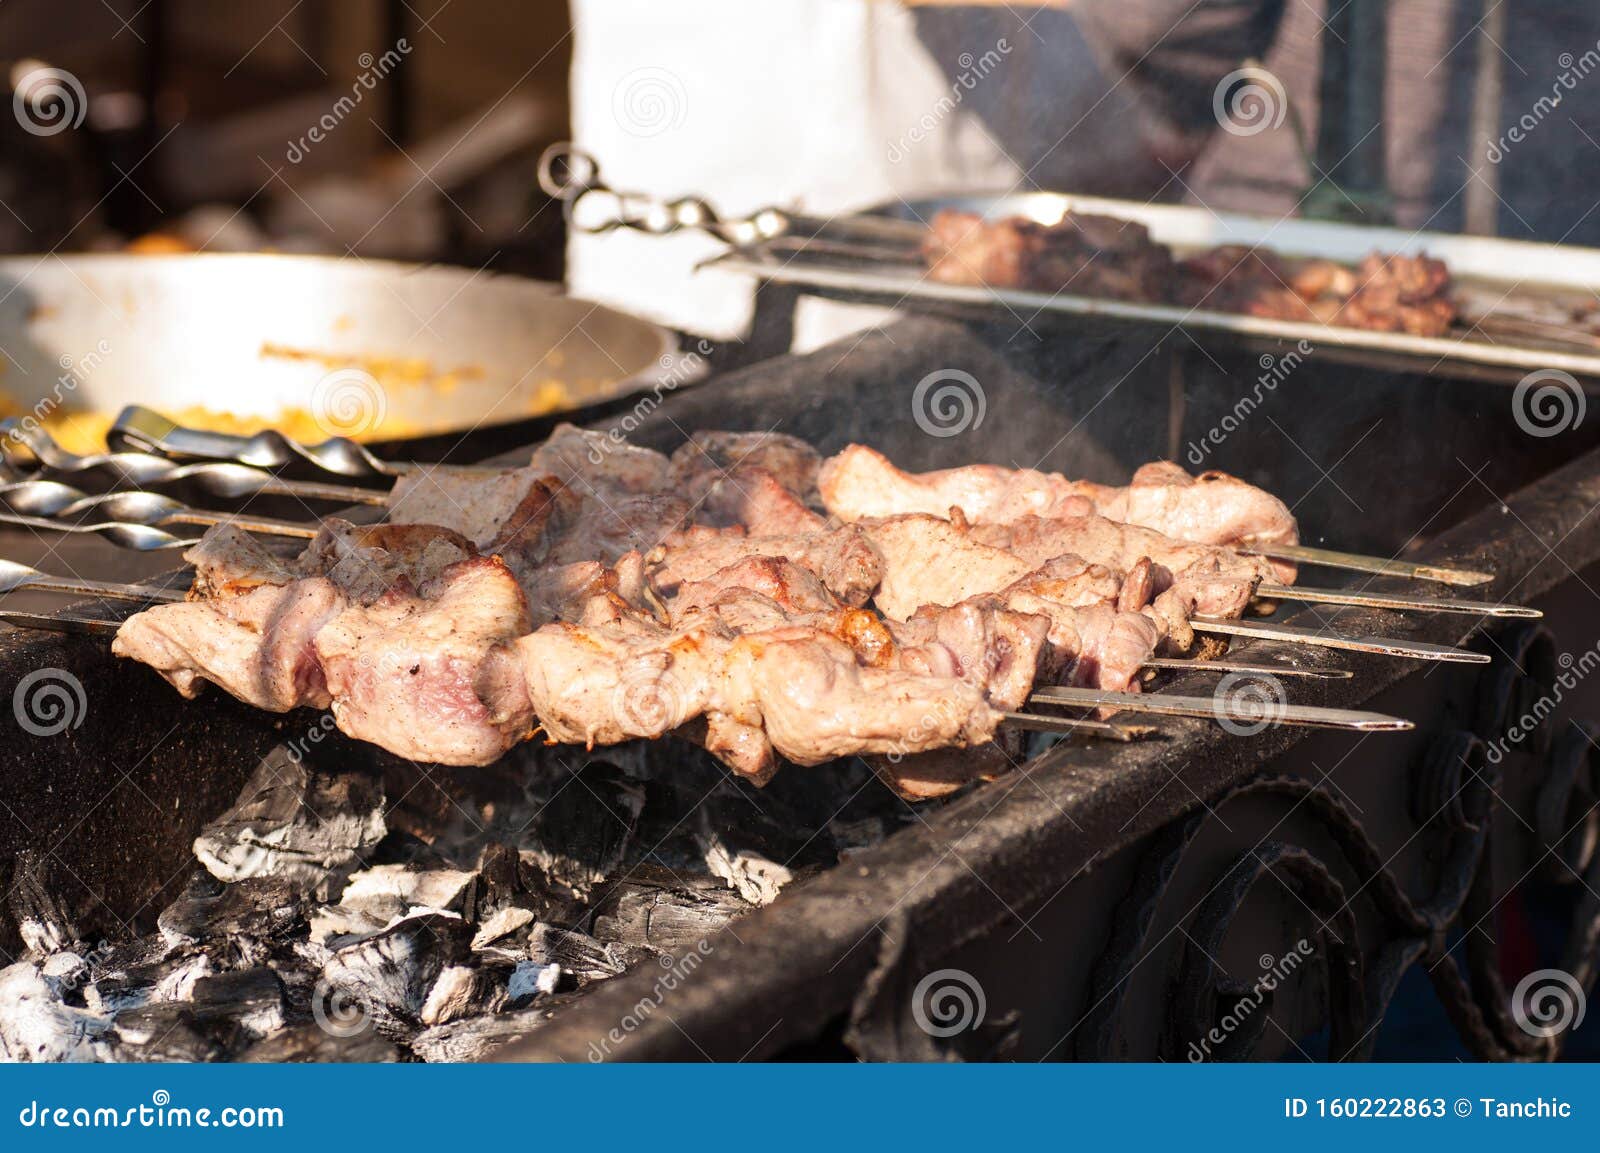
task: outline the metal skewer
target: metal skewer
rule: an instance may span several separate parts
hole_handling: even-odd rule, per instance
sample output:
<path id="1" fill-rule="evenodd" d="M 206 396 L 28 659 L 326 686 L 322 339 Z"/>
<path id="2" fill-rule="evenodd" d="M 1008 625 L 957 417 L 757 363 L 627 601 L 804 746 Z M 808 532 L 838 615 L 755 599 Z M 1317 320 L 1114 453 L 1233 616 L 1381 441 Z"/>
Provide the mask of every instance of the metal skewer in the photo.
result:
<path id="1" fill-rule="evenodd" d="M 1489 655 L 1450 646 L 1380 637 L 1346 635 L 1312 628 L 1200 617 L 1192 617 L 1189 622 L 1194 631 L 1256 639 L 1283 641 L 1311 646 L 1422 660 L 1474 664 L 1490 664 Z"/>
<path id="2" fill-rule="evenodd" d="M 1257 586 L 1256 595 L 1267 599 L 1303 601 L 1327 604 L 1462 614 L 1484 617 L 1538 619 L 1544 615 L 1539 609 L 1501 603 L 1344 590 L 1265 583 Z"/>
<path id="3" fill-rule="evenodd" d="M 1364 711 L 1207 697 L 1128 693 L 1082 688 L 1050 687 L 1033 692 L 1031 703 L 1093 708 L 1109 708 L 1158 715 L 1188 717 L 1253 724 L 1290 725 L 1340 729 L 1364 732 L 1405 731 L 1414 728 L 1413 723 L 1402 718 Z"/>
<path id="4" fill-rule="evenodd" d="M 0 622 L 23 628 L 72 634 L 115 635 L 121 627 L 121 620 L 106 620 L 62 612 L 50 614 L 0 608 Z"/>
<path id="5" fill-rule="evenodd" d="M 1350 670 L 1314 668 L 1280 662 L 1249 663 L 1232 661 L 1183 658 L 1151 658 L 1142 663 L 1141 668 L 1195 672 L 1328 680 L 1343 680 L 1352 678 L 1354 674 Z"/>
<path id="6" fill-rule="evenodd" d="M 19 563 L 0 559 L 0 595 L 24 588 L 67 594 L 80 594 L 144 602 L 177 602 L 185 599 L 185 594 L 181 591 L 160 588 L 150 585 L 109 582 L 76 577 L 58 577 Z"/>
<path id="7" fill-rule="evenodd" d="M 136 491 L 87 496 L 80 491 L 54 481 L 37 480 L 0 485 L 0 505 L 9 510 L 0 521 L 67 532 L 94 532 L 116 527 L 137 526 L 152 528 L 180 525 L 207 527 L 227 523 L 249 532 L 309 539 L 316 537 L 319 527 L 300 522 L 195 509 L 160 494 Z M 125 546 L 134 548 L 171 547 L 174 542 L 158 545 L 136 543 Z M 121 544 L 116 532 L 102 532 Z"/>
<path id="8" fill-rule="evenodd" d="M 1455 568 L 1414 563 L 1299 545 L 1254 545 L 1236 544 L 1229 547 L 1242 554 L 1297 561 L 1304 564 L 1377 574 L 1435 581 L 1462 587 L 1472 587 L 1493 581 L 1493 574 Z"/>
<path id="9" fill-rule="evenodd" d="M 1082 735 L 1127 742 L 1151 735 L 1158 731 L 1154 726 L 1136 726 L 1113 724 L 1108 722 L 1019 712 L 1006 712 L 1004 716 L 1006 724 L 1030 731 L 1047 732 L 1068 735 Z"/>

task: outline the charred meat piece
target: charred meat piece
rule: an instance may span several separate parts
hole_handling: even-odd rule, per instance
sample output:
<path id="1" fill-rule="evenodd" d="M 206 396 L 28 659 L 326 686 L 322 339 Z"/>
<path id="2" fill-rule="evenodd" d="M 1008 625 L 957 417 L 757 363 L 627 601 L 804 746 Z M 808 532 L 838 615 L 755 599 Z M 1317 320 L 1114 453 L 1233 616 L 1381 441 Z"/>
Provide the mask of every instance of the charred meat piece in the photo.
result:
<path id="1" fill-rule="evenodd" d="M 811 445 L 797 438 L 773 431 L 753 432 L 701 431 L 690 434 L 688 441 L 672 454 L 670 476 L 673 487 L 691 490 L 702 488 L 707 478 L 713 481 L 745 467 L 762 469 L 803 503 L 814 499 L 821 456 Z"/>
<path id="2" fill-rule="evenodd" d="M 1046 225 L 1018 216 L 990 222 L 973 213 L 945 210 L 934 216 L 923 251 L 932 281 L 960 285 L 981 285 L 1137 301 L 1160 301 L 1166 297 L 1174 268 L 1168 249 L 1151 241 L 1144 225 L 1106 216 L 1066 213 L 1058 223 Z"/>
<path id="3" fill-rule="evenodd" d="M 1355 274 L 1358 286 L 1339 309 L 1336 322 L 1377 331 L 1404 332 L 1415 336 L 1436 337 L 1444 335 L 1455 321 L 1457 309 L 1450 295 L 1450 277 L 1446 264 L 1423 254 L 1412 256 L 1372 253 L 1363 260 Z"/>

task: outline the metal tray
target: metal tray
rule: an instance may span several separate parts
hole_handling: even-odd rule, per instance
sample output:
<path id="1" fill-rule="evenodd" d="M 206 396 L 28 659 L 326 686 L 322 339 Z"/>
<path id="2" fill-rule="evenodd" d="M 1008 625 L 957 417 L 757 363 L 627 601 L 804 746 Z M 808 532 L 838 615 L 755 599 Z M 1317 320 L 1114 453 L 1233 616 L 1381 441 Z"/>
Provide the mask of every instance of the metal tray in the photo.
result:
<path id="1" fill-rule="evenodd" d="M 1030 325 L 1052 317 L 1223 333 L 1249 345 L 1273 346 L 1305 340 L 1319 350 L 1368 363 L 1435 374 L 1513 380 L 1533 370 L 1559 370 L 1600 383 L 1600 335 L 1576 338 L 1594 344 L 1592 352 L 1573 344 L 1491 338 L 1472 326 L 1447 337 L 1428 338 L 1311 323 L 1272 320 L 1165 304 L 1139 304 L 1058 293 L 939 284 L 926 279 L 919 257 L 908 249 L 899 261 L 893 249 L 873 248 L 874 259 L 853 258 L 834 246 L 782 238 L 734 250 L 709 262 L 721 268 L 845 300 L 929 307 Z M 1592 286 L 1600 285 L 1600 250 L 1428 232 L 1218 213 L 1202 208 L 1038 192 L 1009 195 L 965 195 L 897 202 L 866 209 L 866 213 L 924 222 L 944 208 L 975 212 L 991 218 L 1021 215 L 1050 225 L 1067 211 L 1114 216 L 1146 225 L 1152 238 L 1180 255 L 1223 244 L 1261 245 L 1289 257 L 1319 257 L 1353 264 L 1374 250 L 1414 255 L 1422 251 L 1448 262 L 1459 293 L 1474 302 L 1469 312 L 1536 313 L 1565 302 L 1596 307 Z"/>

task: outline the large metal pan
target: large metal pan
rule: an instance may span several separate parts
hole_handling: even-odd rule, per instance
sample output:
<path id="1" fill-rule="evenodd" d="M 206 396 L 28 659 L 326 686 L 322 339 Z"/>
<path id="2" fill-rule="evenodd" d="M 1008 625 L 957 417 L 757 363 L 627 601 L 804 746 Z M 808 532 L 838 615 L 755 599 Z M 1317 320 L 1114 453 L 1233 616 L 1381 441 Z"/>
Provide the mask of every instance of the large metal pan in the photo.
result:
<path id="1" fill-rule="evenodd" d="M 381 385 L 386 426 L 325 431 L 384 437 L 435 435 L 524 420 L 559 409 L 586 407 L 693 375 L 675 361 L 676 342 L 670 331 L 609 308 L 561 295 L 556 286 L 509 276 L 446 267 L 306 256 L 201 254 L 162 256 L 101 255 L 29 256 L 0 259 L 0 386 L 22 410 L 48 411 L 57 406 L 112 413 L 133 402 L 176 413 L 194 405 L 273 420 L 286 411 L 330 408 L 329 373 L 358 369 Z"/>

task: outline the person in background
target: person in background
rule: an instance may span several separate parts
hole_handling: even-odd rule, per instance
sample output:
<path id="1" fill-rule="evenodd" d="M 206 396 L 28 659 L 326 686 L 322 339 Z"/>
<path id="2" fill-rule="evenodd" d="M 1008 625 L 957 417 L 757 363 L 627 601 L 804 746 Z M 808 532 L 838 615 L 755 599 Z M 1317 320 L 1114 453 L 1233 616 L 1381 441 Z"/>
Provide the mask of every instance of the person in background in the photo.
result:
<path id="1" fill-rule="evenodd" d="M 964 0 L 574 0 L 573 140 L 599 160 L 610 185 L 662 197 L 701 195 L 726 215 L 774 204 L 824 215 L 955 191 L 1051 191 L 1181 202 L 1281 216 L 1299 212 L 1320 178 L 1294 125 L 1315 137 L 1319 72 L 1329 0 L 1058 0 L 1038 6 Z M 1462 230 L 1468 184 L 1490 179 L 1503 235 L 1600 244 L 1600 218 L 1589 177 L 1600 158 L 1600 129 L 1600 65 L 1600 5 L 1573 0 L 1507 7 L 1503 41 L 1483 38 L 1483 0 L 1390 0 L 1384 125 L 1386 168 L 1394 224 L 1411 229 Z M 649 236 L 622 231 L 571 237 L 567 262 L 571 290 L 704 335 L 737 339 L 749 329 L 754 289 L 746 278 L 694 267 L 723 248 L 702 235 Z M 1257 131 L 1225 131 L 1216 107 L 1219 83 L 1254 58 L 1262 61 L 1281 89 L 1284 114 Z M 1519 142 L 1474 139 L 1471 112 L 1479 55 L 1489 45 L 1504 55 L 1499 122 L 1509 128 L 1538 109 L 1538 124 Z M 881 313 L 805 301 L 797 318 L 796 347 L 809 348 L 877 319 Z"/>

